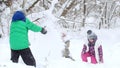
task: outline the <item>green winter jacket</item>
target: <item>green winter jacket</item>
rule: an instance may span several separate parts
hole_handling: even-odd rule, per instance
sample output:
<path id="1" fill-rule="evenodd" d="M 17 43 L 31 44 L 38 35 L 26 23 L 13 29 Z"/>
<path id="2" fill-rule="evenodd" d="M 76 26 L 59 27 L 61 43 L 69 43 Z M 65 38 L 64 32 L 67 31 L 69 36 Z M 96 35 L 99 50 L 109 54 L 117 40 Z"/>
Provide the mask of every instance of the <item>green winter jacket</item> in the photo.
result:
<path id="1" fill-rule="evenodd" d="M 43 27 L 40 27 L 33 23 L 28 19 L 26 17 L 26 22 L 18 20 L 19 21 L 11 22 L 10 31 L 10 40 L 9 38 L 10 42 L 10 48 L 14 50 L 19 50 L 24 49 L 29 47 L 28 33 L 28 30 L 31 30 L 35 32 L 41 32 L 42 28 Z"/>

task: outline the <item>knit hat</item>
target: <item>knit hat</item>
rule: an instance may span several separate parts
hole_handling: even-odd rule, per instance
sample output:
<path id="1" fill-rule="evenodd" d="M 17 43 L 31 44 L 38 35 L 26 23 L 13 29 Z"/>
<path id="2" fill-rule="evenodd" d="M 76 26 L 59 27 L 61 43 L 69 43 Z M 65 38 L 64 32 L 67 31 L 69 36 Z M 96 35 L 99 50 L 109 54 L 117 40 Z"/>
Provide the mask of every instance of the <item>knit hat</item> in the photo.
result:
<path id="1" fill-rule="evenodd" d="M 97 40 L 97 35 L 96 34 L 91 31 L 93 30 L 88 30 L 87 32 L 87 36 L 88 40 L 92 40 L 90 39 L 94 40 Z"/>
<path id="2" fill-rule="evenodd" d="M 26 20 L 25 14 L 21 11 L 16 11 L 13 16 L 12 18 L 12 22 L 16 21 L 21 20 L 25 22 Z"/>

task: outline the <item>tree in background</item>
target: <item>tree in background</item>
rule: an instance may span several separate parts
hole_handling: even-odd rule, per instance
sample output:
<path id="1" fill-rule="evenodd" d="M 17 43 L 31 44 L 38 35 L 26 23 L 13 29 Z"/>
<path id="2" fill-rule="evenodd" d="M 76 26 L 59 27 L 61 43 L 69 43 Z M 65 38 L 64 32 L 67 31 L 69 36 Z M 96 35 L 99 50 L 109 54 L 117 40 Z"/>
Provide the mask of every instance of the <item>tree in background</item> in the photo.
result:
<path id="1" fill-rule="evenodd" d="M 62 28 L 70 31 L 70 30 L 74 32 L 75 31 L 80 31 L 82 27 L 87 27 L 85 26 L 93 27 L 99 29 L 104 28 L 108 28 L 106 29 L 118 27 L 120 26 L 120 24 L 116 22 L 119 21 L 120 17 L 120 1 L 118 0 L 57 0 L 57 3 L 55 3 L 54 8 L 54 10 L 52 10 L 53 15 L 57 18 L 58 18 L 57 25 L 58 25 Z M 4 35 L 5 34 L 9 34 L 9 23 L 11 19 L 11 14 L 12 14 L 17 10 L 21 10 L 21 9 L 25 11 L 27 15 L 32 14 L 30 13 L 35 13 L 47 10 L 50 8 L 53 0 L 31 0 L 33 1 L 25 0 L 0 0 L 0 33 Z M 89 23 L 88 19 L 91 17 L 95 20 Z M 36 19 L 37 20 L 40 18 Z"/>

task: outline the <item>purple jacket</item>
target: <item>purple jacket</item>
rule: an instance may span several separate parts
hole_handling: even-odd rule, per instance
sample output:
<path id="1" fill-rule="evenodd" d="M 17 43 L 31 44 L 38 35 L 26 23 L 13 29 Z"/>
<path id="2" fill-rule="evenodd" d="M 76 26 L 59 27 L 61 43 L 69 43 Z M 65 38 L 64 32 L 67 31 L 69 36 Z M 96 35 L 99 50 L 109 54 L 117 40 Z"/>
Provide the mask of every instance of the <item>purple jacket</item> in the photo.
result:
<path id="1" fill-rule="evenodd" d="M 83 54 L 87 52 L 90 53 L 91 56 L 95 56 L 95 57 L 98 56 L 98 61 L 103 63 L 103 50 L 102 50 L 102 46 L 101 45 L 97 47 L 97 49 L 95 50 L 95 45 L 90 45 L 89 43 L 87 47 L 84 43 L 83 48 L 81 54 Z M 98 51 L 98 55 L 96 54 L 97 52 Z M 89 49 L 87 50 L 87 48 Z M 98 50 L 96 51 L 96 50 Z"/>

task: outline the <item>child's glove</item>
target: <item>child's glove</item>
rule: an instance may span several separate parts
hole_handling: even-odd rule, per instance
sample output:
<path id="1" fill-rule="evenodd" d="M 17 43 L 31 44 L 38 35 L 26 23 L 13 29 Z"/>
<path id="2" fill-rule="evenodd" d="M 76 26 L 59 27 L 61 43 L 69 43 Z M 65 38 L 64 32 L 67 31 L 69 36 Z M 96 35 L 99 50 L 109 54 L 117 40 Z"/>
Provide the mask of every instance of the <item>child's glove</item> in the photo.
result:
<path id="1" fill-rule="evenodd" d="M 47 32 L 48 31 L 44 28 L 42 28 L 41 32 L 42 34 L 46 34 Z"/>

